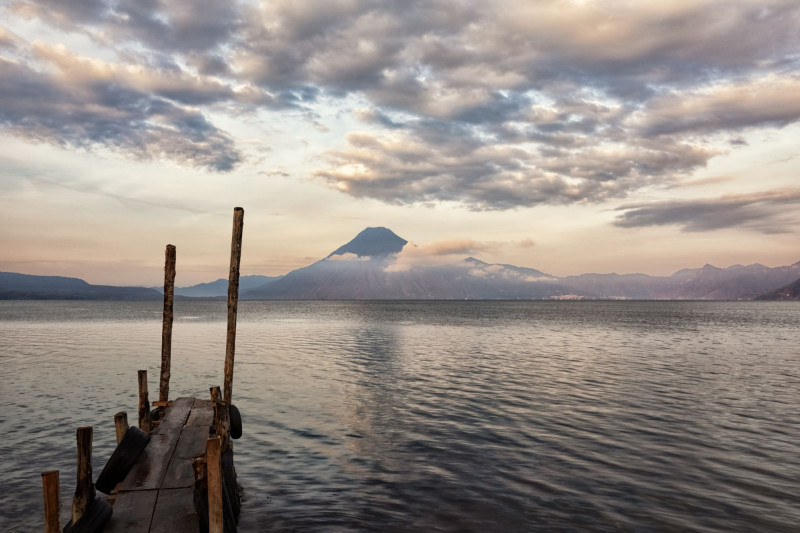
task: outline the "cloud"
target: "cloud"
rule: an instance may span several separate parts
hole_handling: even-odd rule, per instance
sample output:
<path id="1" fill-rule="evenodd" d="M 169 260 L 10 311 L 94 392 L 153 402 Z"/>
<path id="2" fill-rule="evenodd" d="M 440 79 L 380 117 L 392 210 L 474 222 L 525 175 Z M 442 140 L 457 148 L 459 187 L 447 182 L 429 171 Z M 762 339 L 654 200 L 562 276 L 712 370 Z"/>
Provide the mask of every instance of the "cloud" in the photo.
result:
<path id="1" fill-rule="evenodd" d="M 800 77 L 771 77 L 766 79 L 757 79 L 716 86 L 695 92 L 672 94 L 654 99 L 642 110 L 631 117 L 637 129 L 649 136 L 682 133 L 711 133 L 719 131 L 738 131 L 745 128 L 768 125 L 781 127 L 800 119 Z"/>
<path id="2" fill-rule="evenodd" d="M 358 256 L 357 254 L 349 253 L 342 254 L 332 255 L 325 259 L 328 261 L 341 262 L 352 262 L 367 261 L 371 260 L 371 256 Z"/>
<path id="3" fill-rule="evenodd" d="M 800 120 L 799 4 L 794 0 L 698 0 L 667 3 L 545 0 L 535 2 L 415 0 L 400 3 L 387 0 L 277 0 L 266 2 L 147 0 L 11 0 L 8 15 L 34 19 L 64 31 L 84 34 L 118 62 L 89 60 L 51 46 L 36 45 L 30 54 L 5 33 L 0 33 L 0 49 L 16 50 L 9 70 L 26 75 L 30 82 L 4 81 L 4 125 L 23 137 L 73 146 L 102 144 L 142 157 L 167 157 L 179 163 L 227 171 L 240 159 L 234 140 L 209 121 L 206 109 L 234 115 L 263 108 L 298 110 L 305 123 L 332 134 L 331 107 L 348 110 L 368 131 L 346 131 L 335 147 L 324 146 L 313 160 L 322 162 L 313 174 L 325 184 L 347 194 L 395 204 L 455 203 L 477 210 L 600 202 L 648 187 L 667 185 L 684 180 L 725 150 L 737 150 L 742 131 L 753 127 L 781 127 Z M 34 109 L 44 94 L 63 103 L 44 105 L 52 119 Z M 17 106 L 34 111 L 29 121 L 7 108 Z M 114 105 L 104 103 L 108 92 L 115 92 Z"/>
<path id="4" fill-rule="evenodd" d="M 77 58 L 60 49 L 37 45 L 32 49 L 36 55 L 53 68 L 49 71 L 39 71 L 21 63 L 0 58 L 0 124 L 11 132 L 30 141 L 51 143 L 67 147 L 88 148 L 103 145 L 143 159 L 165 157 L 183 165 L 219 171 L 229 171 L 242 159 L 231 138 L 208 121 L 200 110 L 183 102 L 168 99 L 152 86 L 155 82 L 144 71 L 141 77 L 120 72 L 116 67 Z M 137 82 L 125 84 L 127 74 Z M 212 92 L 195 87 L 194 93 Z M 179 79 L 171 88 L 179 92 Z M 151 86 L 136 88 L 137 83 Z M 160 91 L 169 92 L 165 85 Z"/>
<path id="5" fill-rule="evenodd" d="M 405 271 L 415 268 L 431 267 L 451 264 L 463 260 L 464 256 L 497 249 L 497 244 L 476 241 L 469 239 L 451 239 L 420 245 L 407 245 L 397 254 L 393 263 L 386 267 L 386 271 L 393 272 Z M 465 269 L 470 265 L 463 265 Z"/>
<path id="6" fill-rule="evenodd" d="M 130 41 L 139 43 L 153 49 L 171 51 L 202 51 L 216 49 L 229 42 L 242 24 L 240 4 L 236 2 L 222 2 L 215 0 L 196 0 L 190 3 L 173 0 L 60 0 L 56 2 L 45 0 L 11 0 L 11 11 L 22 16 L 39 19 L 60 28 L 75 31 L 84 30 L 105 41 Z"/>
<path id="7" fill-rule="evenodd" d="M 732 195 L 709 199 L 663 201 L 646 204 L 632 204 L 620 206 L 617 210 L 622 212 L 613 223 L 617 226 L 626 228 L 647 226 L 680 225 L 685 232 L 700 232 L 731 228 L 743 228 L 767 234 L 782 233 L 790 231 L 792 227 L 800 226 L 800 218 L 795 214 L 800 203 L 800 188 L 739 195 Z"/>

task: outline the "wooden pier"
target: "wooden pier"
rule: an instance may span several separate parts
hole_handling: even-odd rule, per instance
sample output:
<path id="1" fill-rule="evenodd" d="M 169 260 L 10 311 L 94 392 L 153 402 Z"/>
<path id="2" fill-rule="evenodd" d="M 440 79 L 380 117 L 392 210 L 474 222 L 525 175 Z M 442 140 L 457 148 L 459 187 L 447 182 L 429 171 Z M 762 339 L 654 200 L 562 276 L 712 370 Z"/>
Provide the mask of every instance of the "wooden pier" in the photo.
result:
<path id="1" fill-rule="evenodd" d="M 169 390 L 176 253 L 174 245 L 167 245 L 166 252 L 161 364 L 158 401 L 149 402 L 147 372 L 141 369 L 137 375 L 139 392 L 138 427 L 128 428 L 127 413 L 119 412 L 114 418 L 118 446 L 94 483 L 91 465 L 93 427 L 82 427 L 77 430 L 78 472 L 70 522 L 63 529 L 63 533 L 195 533 L 200 532 L 231 533 L 236 531 L 240 505 L 239 489 L 234 468 L 232 439 L 242 434 L 240 413 L 232 403 L 233 371 L 243 219 L 243 209 L 235 207 L 228 295 L 228 325 L 224 371 L 224 393 L 215 385 L 206 399 L 185 397 L 169 400 Z M 42 473 L 46 533 L 60 533 L 60 487 L 58 470 Z M 97 489 L 108 494 L 105 498 L 97 495 Z"/>

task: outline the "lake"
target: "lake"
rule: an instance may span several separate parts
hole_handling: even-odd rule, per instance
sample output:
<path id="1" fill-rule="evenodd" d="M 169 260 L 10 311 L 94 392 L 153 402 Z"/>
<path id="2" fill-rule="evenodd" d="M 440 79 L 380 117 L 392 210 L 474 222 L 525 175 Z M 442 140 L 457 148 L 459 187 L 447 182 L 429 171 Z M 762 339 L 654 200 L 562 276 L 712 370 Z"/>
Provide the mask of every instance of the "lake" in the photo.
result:
<path id="1" fill-rule="evenodd" d="M 240 304 L 233 397 L 242 414 L 244 435 L 234 443 L 237 469 L 245 494 L 239 531 L 799 531 L 800 516 L 800 304 L 790 302 L 463 302 L 244 302 Z M 161 303 L 1 301 L 0 306 L 0 531 L 42 531 L 41 471 L 60 469 L 64 523 L 75 484 L 75 428 L 94 426 L 94 471 L 98 473 L 115 446 L 114 413 L 125 409 L 134 422 L 137 409 L 137 369 L 148 369 L 151 398 L 157 395 L 161 326 Z M 226 328 L 226 302 L 179 302 L 175 304 L 171 396 L 208 396 L 208 386 L 222 384 Z"/>

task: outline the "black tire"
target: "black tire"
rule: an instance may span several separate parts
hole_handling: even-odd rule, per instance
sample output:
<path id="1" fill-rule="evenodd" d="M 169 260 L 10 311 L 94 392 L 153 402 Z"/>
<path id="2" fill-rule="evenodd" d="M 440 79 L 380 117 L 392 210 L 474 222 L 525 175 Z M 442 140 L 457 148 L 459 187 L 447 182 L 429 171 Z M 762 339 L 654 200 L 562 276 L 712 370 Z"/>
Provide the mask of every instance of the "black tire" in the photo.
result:
<path id="1" fill-rule="evenodd" d="M 101 533 L 109 521 L 113 513 L 113 507 L 101 497 L 96 497 L 88 506 L 83 516 L 75 523 L 71 521 L 64 527 L 63 533 Z"/>
<path id="2" fill-rule="evenodd" d="M 110 494 L 119 482 L 123 481 L 135 463 L 141 452 L 145 449 L 150 438 L 145 432 L 136 427 L 130 427 L 126 432 L 122 440 L 114 451 L 98 477 L 94 486 L 103 493 Z"/>
<path id="3" fill-rule="evenodd" d="M 231 404 L 229 410 L 230 430 L 230 434 L 231 438 L 235 439 L 239 439 L 242 435 L 242 422 L 241 415 L 238 409 L 235 405 Z"/>

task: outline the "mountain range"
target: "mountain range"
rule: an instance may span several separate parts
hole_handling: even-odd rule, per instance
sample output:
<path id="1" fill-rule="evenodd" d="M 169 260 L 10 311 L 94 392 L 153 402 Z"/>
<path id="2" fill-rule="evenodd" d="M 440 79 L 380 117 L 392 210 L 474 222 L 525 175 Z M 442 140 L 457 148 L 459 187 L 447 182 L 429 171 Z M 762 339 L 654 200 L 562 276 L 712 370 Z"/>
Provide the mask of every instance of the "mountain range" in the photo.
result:
<path id="1" fill-rule="evenodd" d="M 415 246 L 386 228 L 375 227 L 366 229 L 319 261 L 281 276 L 241 276 L 240 281 L 240 300 L 406 299 L 681 299 L 712 300 L 797 299 L 797 286 L 800 281 L 800 263 L 773 268 L 758 264 L 720 268 L 710 265 L 699 268 L 681 270 L 670 276 L 652 276 L 644 274 L 583 274 L 575 276 L 557 277 L 535 269 L 505 264 L 488 263 L 473 257 L 450 263 L 420 260 Z M 0 299 L 97 299 L 150 300 L 161 299 L 160 289 L 90 285 L 77 278 L 0 273 Z M 223 298 L 227 293 L 227 279 L 176 289 L 176 297 Z"/>

